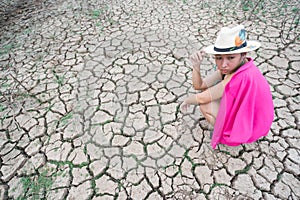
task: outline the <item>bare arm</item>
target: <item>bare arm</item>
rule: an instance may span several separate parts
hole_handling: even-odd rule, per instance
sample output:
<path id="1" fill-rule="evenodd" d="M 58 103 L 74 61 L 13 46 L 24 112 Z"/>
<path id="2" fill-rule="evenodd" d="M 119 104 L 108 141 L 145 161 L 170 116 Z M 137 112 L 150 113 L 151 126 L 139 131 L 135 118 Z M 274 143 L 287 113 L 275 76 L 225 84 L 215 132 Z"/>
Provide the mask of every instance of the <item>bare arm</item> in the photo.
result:
<path id="1" fill-rule="evenodd" d="M 204 90 L 208 88 L 213 86 L 222 80 L 222 76 L 219 70 L 216 71 L 211 74 L 203 79 L 202 80 L 200 72 L 197 72 L 196 69 L 193 69 L 192 79 L 193 83 L 193 86 L 195 90 Z"/>
<path id="2" fill-rule="evenodd" d="M 195 95 L 192 95 L 187 98 L 186 97 L 185 103 L 188 104 L 192 105 L 205 104 L 221 98 L 224 92 L 225 87 L 226 85 L 230 80 L 232 76 L 232 74 L 227 76 L 226 76 L 224 80 L 213 86 L 202 92 Z"/>
<path id="3" fill-rule="evenodd" d="M 193 86 L 195 90 L 199 90 L 204 89 L 204 85 L 205 86 L 201 76 L 200 70 L 200 66 L 202 62 L 203 58 L 203 57 L 205 54 L 205 52 L 203 51 L 199 51 L 190 56 L 190 60 L 192 64 L 193 71 L 192 72 L 192 80 Z"/>
<path id="4" fill-rule="evenodd" d="M 221 98 L 223 94 L 224 90 L 224 86 L 223 81 L 215 85 L 200 93 L 196 94 L 197 104 L 205 104 Z"/>
<path id="5" fill-rule="evenodd" d="M 220 71 L 218 70 L 216 71 L 215 71 L 209 75 L 210 76 L 205 77 L 203 81 L 205 85 L 204 86 L 205 88 L 203 89 L 206 89 L 215 85 L 221 81 L 222 81 L 222 76 Z"/>
<path id="6" fill-rule="evenodd" d="M 227 75 L 222 81 L 217 84 L 214 85 L 210 87 L 206 90 L 200 93 L 196 94 L 197 103 L 200 104 L 205 104 L 214 101 L 218 99 L 221 99 L 223 95 L 225 87 L 230 80 L 233 75 L 234 74 L 229 74 L 231 75 Z"/>
<path id="7" fill-rule="evenodd" d="M 202 79 L 200 72 L 200 69 L 199 69 L 195 67 L 193 67 L 192 78 L 193 88 L 196 90 L 201 90 L 205 89 L 205 85 L 203 80 Z"/>

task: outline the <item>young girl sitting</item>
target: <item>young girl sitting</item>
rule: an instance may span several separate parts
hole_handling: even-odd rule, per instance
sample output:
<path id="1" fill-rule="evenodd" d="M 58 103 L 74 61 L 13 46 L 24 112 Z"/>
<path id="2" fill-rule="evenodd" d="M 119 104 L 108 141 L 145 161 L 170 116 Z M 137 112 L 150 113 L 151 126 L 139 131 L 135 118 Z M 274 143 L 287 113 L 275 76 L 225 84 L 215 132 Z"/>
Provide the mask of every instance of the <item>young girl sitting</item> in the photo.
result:
<path id="1" fill-rule="evenodd" d="M 243 25 L 239 25 L 232 28 L 226 27 L 222 28 L 216 40 L 215 44 L 207 47 L 203 50 L 192 55 L 190 58 L 193 67 L 192 80 L 194 89 L 203 91 L 197 94 L 187 97 L 181 106 L 182 110 L 186 110 L 189 105 L 200 105 L 200 110 L 207 121 L 214 126 L 211 145 L 214 149 L 218 143 L 234 146 L 255 141 L 269 132 L 274 116 L 274 108 L 271 94 L 269 84 L 254 63 L 252 58 L 246 57 L 246 53 L 260 48 L 260 43 L 256 41 L 246 41 L 246 32 Z M 200 67 L 203 57 L 206 53 L 214 55 L 218 70 L 213 73 L 204 79 L 201 78 Z"/>

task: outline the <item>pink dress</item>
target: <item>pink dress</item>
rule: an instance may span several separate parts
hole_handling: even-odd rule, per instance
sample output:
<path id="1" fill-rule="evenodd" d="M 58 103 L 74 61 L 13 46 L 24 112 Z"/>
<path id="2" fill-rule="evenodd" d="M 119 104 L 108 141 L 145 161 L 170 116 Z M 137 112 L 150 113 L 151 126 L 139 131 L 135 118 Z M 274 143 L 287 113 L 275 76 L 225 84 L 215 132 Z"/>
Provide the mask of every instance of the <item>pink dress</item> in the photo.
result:
<path id="1" fill-rule="evenodd" d="M 211 144 L 214 149 L 215 149 L 218 143 L 234 146 L 246 143 L 251 143 L 268 134 L 274 117 L 274 107 L 269 85 L 265 78 L 254 64 L 252 59 L 248 58 L 249 61 L 238 69 L 232 77 L 228 84 L 225 86 L 224 93 L 221 100 L 219 109 L 214 128 Z"/>

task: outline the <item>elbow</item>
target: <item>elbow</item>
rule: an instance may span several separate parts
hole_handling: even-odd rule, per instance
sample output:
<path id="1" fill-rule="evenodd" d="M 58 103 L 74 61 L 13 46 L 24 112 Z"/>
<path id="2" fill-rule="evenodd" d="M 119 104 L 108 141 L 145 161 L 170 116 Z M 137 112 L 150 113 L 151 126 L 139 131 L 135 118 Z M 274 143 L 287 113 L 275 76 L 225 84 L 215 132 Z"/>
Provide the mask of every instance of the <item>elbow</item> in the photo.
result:
<path id="1" fill-rule="evenodd" d="M 194 89 L 197 90 L 201 90 L 205 89 L 205 86 L 202 81 L 194 81 L 194 79 L 192 83 L 194 84 L 192 84 Z"/>
<path id="2" fill-rule="evenodd" d="M 201 90 L 202 89 L 200 85 L 196 84 L 193 84 L 193 88 L 196 90 Z"/>

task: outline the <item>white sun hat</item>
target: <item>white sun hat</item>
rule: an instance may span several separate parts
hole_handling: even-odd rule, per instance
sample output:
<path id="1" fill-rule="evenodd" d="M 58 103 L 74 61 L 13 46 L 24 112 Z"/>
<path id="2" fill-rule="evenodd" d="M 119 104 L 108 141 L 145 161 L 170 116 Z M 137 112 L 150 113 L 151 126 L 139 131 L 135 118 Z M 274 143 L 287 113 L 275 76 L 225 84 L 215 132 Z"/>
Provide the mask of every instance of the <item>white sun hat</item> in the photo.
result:
<path id="1" fill-rule="evenodd" d="M 239 25 L 232 28 L 227 27 L 223 27 L 219 33 L 214 45 L 211 45 L 205 48 L 204 49 L 205 52 L 209 54 L 231 54 L 247 52 L 253 51 L 259 48 L 261 45 L 259 42 L 255 41 L 247 41 L 246 38 L 246 30 L 245 30 L 243 25 Z"/>

